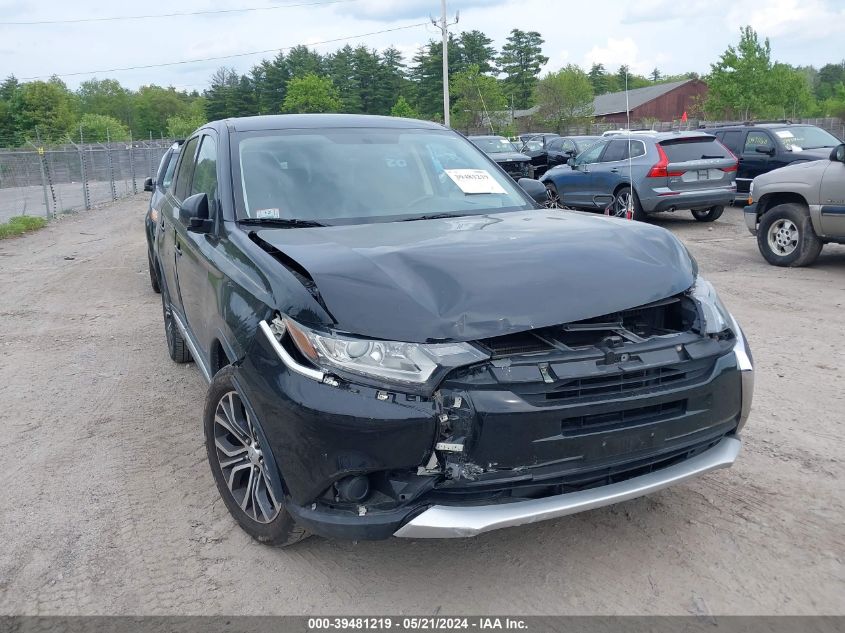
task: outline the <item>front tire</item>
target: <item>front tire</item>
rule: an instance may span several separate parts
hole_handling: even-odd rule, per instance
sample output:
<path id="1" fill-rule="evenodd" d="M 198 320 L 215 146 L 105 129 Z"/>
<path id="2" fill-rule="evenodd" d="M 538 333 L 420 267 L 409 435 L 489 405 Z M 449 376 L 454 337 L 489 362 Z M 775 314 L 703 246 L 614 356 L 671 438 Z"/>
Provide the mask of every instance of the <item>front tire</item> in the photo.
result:
<path id="1" fill-rule="evenodd" d="M 292 545 L 308 536 L 307 530 L 297 525 L 284 507 L 283 499 L 274 494 L 268 473 L 271 462 L 264 458 L 269 448 L 262 443 L 263 436 L 258 430 L 257 421 L 252 418 L 235 386 L 232 365 L 220 370 L 213 379 L 207 394 L 203 419 L 208 460 L 219 492 L 229 512 L 244 531 L 260 542 L 276 546 Z"/>
<path id="2" fill-rule="evenodd" d="M 694 219 L 700 222 L 712 222 L 720 218 L 724 211 L 724 206 L 715 206 L 708 209 L 695 209 L 691 210 Z"/>
<path id="3" fill-rule="evenodd" d="M 765 259 L 772 265 L 784 267 L 796 267 L 807 266 L 816 260 L 822 249 L 823 243 L 814 232 L 808 210 L 803 206 L 791 203 L 776 206 L 764 213 L 760 221 L 757 234 L 758 248 Z"/>

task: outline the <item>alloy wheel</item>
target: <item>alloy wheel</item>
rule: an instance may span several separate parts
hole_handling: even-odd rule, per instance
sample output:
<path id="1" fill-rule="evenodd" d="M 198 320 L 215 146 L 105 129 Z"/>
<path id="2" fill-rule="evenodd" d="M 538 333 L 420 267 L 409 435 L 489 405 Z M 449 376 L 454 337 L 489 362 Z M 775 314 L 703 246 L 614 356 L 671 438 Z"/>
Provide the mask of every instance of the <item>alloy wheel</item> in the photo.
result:
<path id="1" fill-rule="evenodd" d="M 545 204 L 545 208 L 553 208 L 551 209 L 561 208 L 561 204 L 560 197 L 557 191 L 551 187 L 547 187 L 547 200 Z"/>
<path id="2" fill-rule="evenodd" d="M 229 391 L 221 397 L 217 404 L 214 420 L 214 432 L 215 452 L 218 464 L 229 491 L 235 501 L 249 518 L 259 523 L 266 524 L 272 522 L 278 515 L 282 507 L 273 494 L 267 473 L 267 465 L 259 438 L 252 420 L 237 392 Z"/>
<path id="3" fill-rule="evenodd" d="M 787 256 L 793 253 L 798 246 L 800 236 L 799 231 L 795 223 L 785 217 L 774 222 L 769 229 L 767 237 L 770 249 L 776 254 L 780 256 Z"/>
<path id="4" fill-rule="evenodd" d="M 630 191 L 622 191 L 616 198 L 613 205 L 613 216 L 618 217 L 625 218 L 629 208 L 633 209 L 633 199 Z"/>

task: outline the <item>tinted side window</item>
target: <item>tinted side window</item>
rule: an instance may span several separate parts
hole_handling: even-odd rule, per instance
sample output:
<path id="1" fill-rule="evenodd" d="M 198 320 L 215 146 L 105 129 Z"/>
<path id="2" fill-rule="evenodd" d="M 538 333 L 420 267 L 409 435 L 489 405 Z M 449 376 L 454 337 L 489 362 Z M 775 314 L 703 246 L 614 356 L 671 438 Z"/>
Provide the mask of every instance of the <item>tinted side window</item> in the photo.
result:
<path id="1" fill-rule="evenodd" d="M 644 145 L 640 141 L 625 139 L 619 139 L 611 141 L 607 150 L 602 158 L 602 162 L 611 162 L 625 160 L 629 159 L 629 146 L 630 148 L 630 154 L 632 158 L 644 155 L 645 151 Z"/>
<path id="2" fill-rule="evenodd" d="M 599 142 L 589 148 L 579 155 L 577 162 L 579 164 L 587 164 L 596 163 L 601 155 L 602 152 L 607 145 L 607 142 Z"/>
<path id="3" fill-rule="evenodd" d="M 562 147 L 563 141 L 560 139 L 556 139 L 551 141 L 547 144 L 547 151 L 560 151 Z"/>
<path id="4" fill-rule="evenodd" d="M 572 152 L 576 151 L 576 147 L 574 142 L 568 139 L 562 143 L 562 150 L 565 152 Z"/>
<path id="5" fill-rule="evenodd" d="M 216 141 L 211 135 L 205 135 L 202 139 L 202 143 L 196 161 L 196 165 L 191 187 L 191 195 L 206 192 L 211 210 L 216 199 L 217 189 L 216 158 Z"/>
<path id="6" fill-rule="evenodd" d="M 755 131 L 750 131 L 747 136 L 744 151 L 750 153 L 755 151 L 757 147 L 769 148 L 773 148 L 774 146 L 772 139 L 765 132 Z"/>
<path id="7" fill-rule="evenodd" d="M 162 179 L 162 188 L 166 189 L 171 185 L 178 160 L 179 152 L 177 151 L 172 152 Z"/>
<path id="8" fill-rule="evenodd" d="M 196 137 L 188 141 L 180 153 L 182 155 L 182 159 L 179 165 L 174 190 L 174 195 L 181 201 L 187 197 L 194 165 L 194 156 L 199 139 Z"/>
<path id="9" fill-rule="evenodd" d="M 735 154 L 739 153 L 741 147 L 743 132 L 739 131 L 729 131 L 724 133 L 724 135 L 721 139 L 723 144 Z"/>

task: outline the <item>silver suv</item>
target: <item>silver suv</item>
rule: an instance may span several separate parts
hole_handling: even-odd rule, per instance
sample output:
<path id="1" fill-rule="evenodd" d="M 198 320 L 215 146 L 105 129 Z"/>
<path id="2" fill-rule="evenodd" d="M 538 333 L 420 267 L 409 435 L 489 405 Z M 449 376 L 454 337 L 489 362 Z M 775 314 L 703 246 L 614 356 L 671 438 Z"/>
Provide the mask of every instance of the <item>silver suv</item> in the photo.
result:
<path id="1" fill-rule="evenodd" d="M 845 243 L 845 144 L 840 144 L 831 151 L 829 159 L 797 163 L 754 177 L 744 215 L 748 228 L 757 238 L 759 251 L 771 265 L 796 267 L 809 265 L 815 261 L 825 243 Z"/>
<path id="2" fill-rule="evenodd" d="M 695 219 L 704 222 L 712 222 L 722 215 L 725 205 L 730 205 L 735 197 L 737 158 L 712 135 L 699 132 L 639 132 L 603 138 L 564 165 L 549 170 L 541 179 L 547 187 L 551 206 L 561 206 L 587 210 L 604 210 L 610 203 L 613 214 L 621 216 L 631 209 L 634 219 L 642 219 L 649 213 L 690 209 Z"/>

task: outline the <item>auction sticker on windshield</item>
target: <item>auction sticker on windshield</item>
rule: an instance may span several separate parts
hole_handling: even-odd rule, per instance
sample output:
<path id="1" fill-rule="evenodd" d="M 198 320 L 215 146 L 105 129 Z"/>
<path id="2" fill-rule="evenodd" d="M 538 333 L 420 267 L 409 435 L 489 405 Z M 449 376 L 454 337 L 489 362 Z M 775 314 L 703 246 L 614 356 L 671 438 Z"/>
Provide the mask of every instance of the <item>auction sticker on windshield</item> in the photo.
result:
<path id="1" fill-rule="evenodd" d="M 449 169 L 444 171 L 461 190 L 464 194 L 507 194 L 506 190 L 485 170 L 475 169 Z"/>

